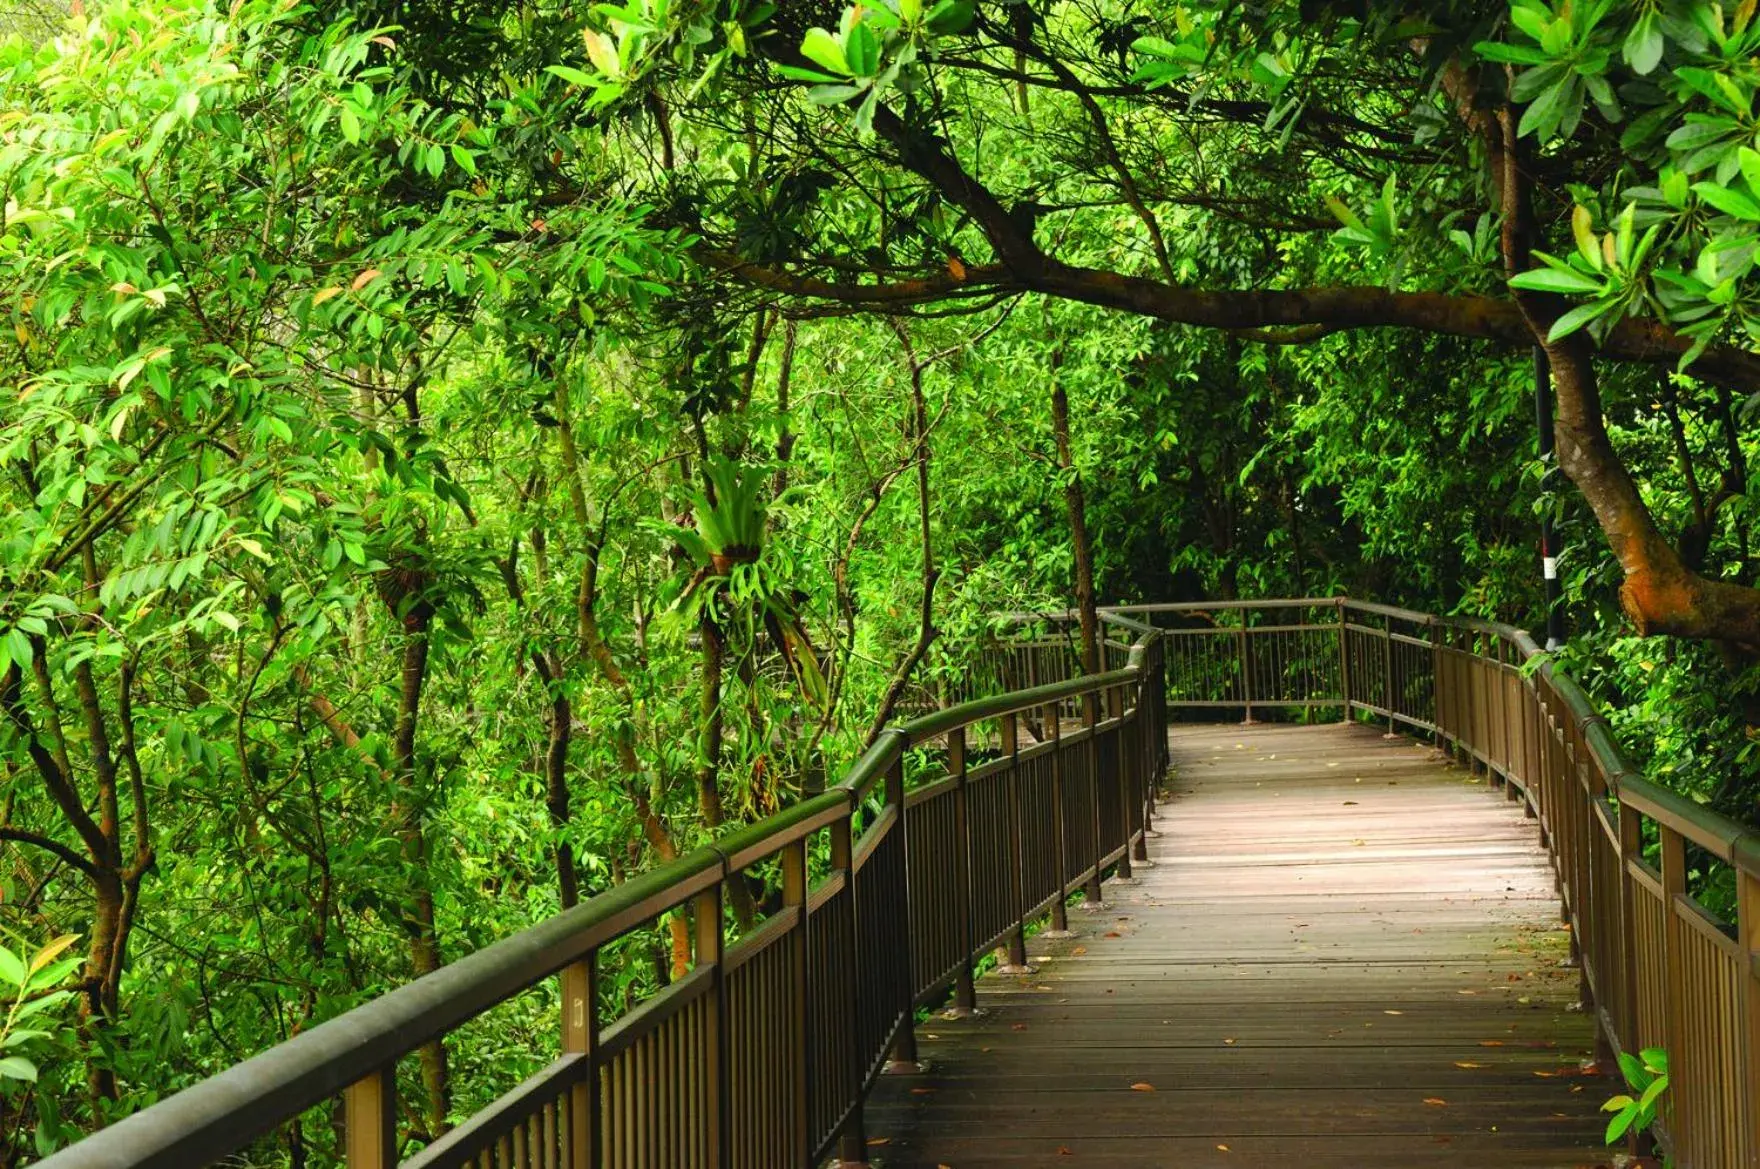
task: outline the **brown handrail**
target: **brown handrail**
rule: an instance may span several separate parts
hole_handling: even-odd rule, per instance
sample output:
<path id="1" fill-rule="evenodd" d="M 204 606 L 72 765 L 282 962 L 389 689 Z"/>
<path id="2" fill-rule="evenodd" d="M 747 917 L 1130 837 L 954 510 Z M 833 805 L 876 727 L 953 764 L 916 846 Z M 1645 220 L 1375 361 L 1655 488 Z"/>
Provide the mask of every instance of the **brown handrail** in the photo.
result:
<path id="1" fill-rule="evenodd" d="M 43 1169 L 194 1169 L 224 1160 L 338 1095 L 343 1103 L 339 1155 L 350 1169 L 388 1169 L 399 1162 L 395 1067 L 399 1058 L 513 996 L 560 976 L 561 1057 L 403 1164 L 428 1169 L 491 1163 L 512 1169 L 807 1165 L 836 1147 L 850 1160 L 864 1159 L 861 1101 L 883 1067 L 914 1062 L 913 1012 L 951 992 L 956 1009 L 970 1009 L 975 960 L 997 945 L 1022 964 L 1026 925 L 1049 911 L 1057 923 L 1076 889 L 1098 901 L 1103 873 L 1140 859 L 1166 746 L 1159 631 L 1126 618 L 1106 620 L 1135 635 L 1125 668 L 1081 678 L 1066 660 L 1049 683 L 978 699 L 893 726 L 828 790 L 320 1025 L 49 1157 Z M 673 912 L 687 915 L 695 938 L 690 972 L 617 1020 L 602 1018 L 597 963 L 605 946 Z M 774 860 L 781 874 L 780 907 L 744 937 L 729 939 L 722 912 L 727 884 Z M 938 753 L 945 776 L 907 789 L 907 751 L 918 746 Z M 968 741 L 994 737 L 997 760 L 968 768 Z"/>
<path id="2" fill-rule="evenodd" d="M 1521 630 L 1491 621 L 1439 617 L 1396 607 L 1336 597 L 1128 607 L 1125 612 L 1148 615 L 1216 610 L 1277 611 L 1279 624 L 1168 629 L 1165 643 L 1167 707 L 1254 709 L 1333 706 L 1428 734 L 1488 775 L 1535 818 L 1552 859 L 1582 978 L 1583 1003 L 1594 1011 L 1606 1054 L 1661 1047 L 1670 1055 L 1671 1086 L 1659 1137 L 1683 1169 L 1760 1169 L 1760 833 L 1645 779 L 1622 752 L 1587 695 Z M 1735 884 L 1732 911 L 1720 916 L 1689 885 L 1688 844 L 1728 867 Z"/>

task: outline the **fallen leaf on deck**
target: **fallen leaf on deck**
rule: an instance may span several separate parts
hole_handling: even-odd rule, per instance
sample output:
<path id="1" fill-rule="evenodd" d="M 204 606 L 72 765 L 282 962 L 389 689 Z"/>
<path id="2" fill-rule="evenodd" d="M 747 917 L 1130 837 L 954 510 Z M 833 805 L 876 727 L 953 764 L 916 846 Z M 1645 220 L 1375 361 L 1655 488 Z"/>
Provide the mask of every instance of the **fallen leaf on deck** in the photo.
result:
<path id="1" fill-rule="evenodd" d="M 1479 1069 L 1485 1065 L 1471 1061 L 1455 1061 L 1454 1066 L 1464 1069 Z"/>
<path id="2" fill-rule="evenodd" d="M 1398 1016 L 1403 1015 L 1404 1012 L 1400 1010 L 1388 1009 L 1382 1013 L 1392 1016 Z"/>
<path id="3" fill-rule="evenodd" d="M 866 1144 L 869 1146 L 883 1146 L 890 1143 L 890 1138 L 886 1137 L 872 1137 L 867 1139 Z"/>
<path id="4" fill-rule="evenodd" d="M 1153 1085 L 1147 1082 L 1138 1082 L 1131 1085 L 1131 1090 L 1141 1092 L 1152 1092 L 1156 1090 Z"/>
<path id="5" fill-rule="evenodd" d="M 1441 1098 L 1433 1097 L 1423 1099 L 1423 1103 L 1430 1106 L 1447 1106 L 1447 1101 Z"/>

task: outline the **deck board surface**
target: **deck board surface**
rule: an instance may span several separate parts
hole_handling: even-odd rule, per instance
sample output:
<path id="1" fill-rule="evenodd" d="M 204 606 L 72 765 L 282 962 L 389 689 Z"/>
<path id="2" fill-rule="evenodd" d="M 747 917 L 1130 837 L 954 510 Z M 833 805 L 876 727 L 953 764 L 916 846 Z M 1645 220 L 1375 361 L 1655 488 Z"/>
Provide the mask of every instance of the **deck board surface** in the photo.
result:
<path id="1" fill-rule="evenodd" d="M 1098 1167 L 1591 1166 L 1608 1164 L 1597 1109 L 1614 1087 L 1583 1069 L 1594 1047 L 1589 1017 L 1573 1009 L 1579 989 L 1545 853 L 1518 807 L 1430 748 L 1362 726 L 1305 726 L 1177 727 L 1170 734 L 1175 769 L 1137 885 L 1107 883 L 1104 909 L 1071 912 L 1073 940 L 1029 939 L 1036 974 L 981 979 L 978 1016 L 918 1025 L 925 1075 L 884 1077 L 866 1109 L 871 1160 L 886 1169 L 999 1166 Z"/>

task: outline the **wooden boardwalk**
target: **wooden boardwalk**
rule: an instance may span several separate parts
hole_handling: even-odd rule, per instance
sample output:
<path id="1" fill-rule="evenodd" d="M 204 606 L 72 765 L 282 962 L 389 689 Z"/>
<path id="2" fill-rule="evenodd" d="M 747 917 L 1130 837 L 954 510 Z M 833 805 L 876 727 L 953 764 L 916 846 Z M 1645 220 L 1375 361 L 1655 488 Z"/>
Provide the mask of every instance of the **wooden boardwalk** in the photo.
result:
<path id="1" fill-rule="evenodd" d="M 1171 733 L 1175 772 L 1139 884 L 1107 884 L 1104 910 L 1071 912 L 1072 940 L 1030 939 L 1035 975 L 982 978 L 976 1018 L 931 1020 L 917 1028 L 926 1074 L 884 1078 L 867 1108 L 870 1156 L 885 1169 L 994 1166 L 1101 1167 L 1587 1166 L 1608 1164 L 1597 1106 L 1616 1089 L 1582 1067 L 1593 1053 L 1590 1018 L 1572 1009 L 1578 994 L 1550 871 L 1531 822 L 1485 784 L 1427 747 L 1361 726 L 1288 727 L 1179 727 Z"/>

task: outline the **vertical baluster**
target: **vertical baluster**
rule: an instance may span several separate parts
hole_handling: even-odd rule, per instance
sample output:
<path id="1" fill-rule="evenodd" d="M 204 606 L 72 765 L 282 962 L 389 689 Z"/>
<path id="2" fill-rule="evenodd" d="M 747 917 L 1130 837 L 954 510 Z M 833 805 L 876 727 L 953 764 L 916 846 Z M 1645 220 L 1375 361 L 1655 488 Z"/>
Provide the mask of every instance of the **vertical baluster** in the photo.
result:
<path id="1" fill-rule="evenodd" d="M 344 1092 L 345 1162 L 347 1169 L 395 1169 L 398 1162 L 395 1068 L 394 1063 L 371 1073 L 348 1087 Z"/>

